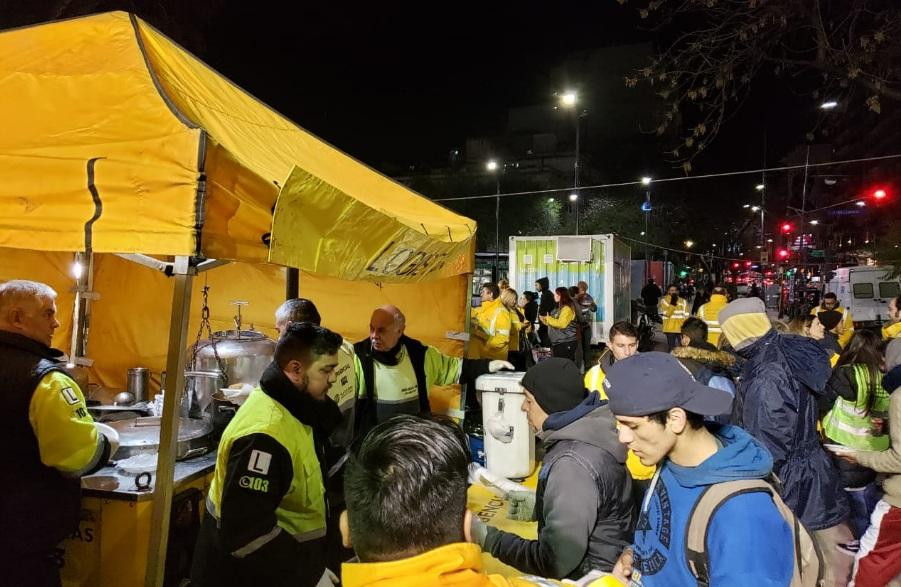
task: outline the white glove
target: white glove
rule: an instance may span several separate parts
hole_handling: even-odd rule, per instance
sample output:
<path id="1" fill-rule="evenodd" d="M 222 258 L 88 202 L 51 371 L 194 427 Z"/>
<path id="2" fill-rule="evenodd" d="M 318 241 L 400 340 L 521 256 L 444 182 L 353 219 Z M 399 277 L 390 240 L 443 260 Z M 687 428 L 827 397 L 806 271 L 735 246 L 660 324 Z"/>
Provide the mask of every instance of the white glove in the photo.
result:
<path id="1" fill-rule="evenodd" d="M 491 360 L 488 365 L 489 372 L 494 373 L 503 370 L 508 370 L 512 371 L 515 370 L 514 365 L 507 361 L 501 360 Z"/>
<path id="2" fill-rule="evenodd" d="M 110 446 L 109 458 L 112 459 L 120 445 L 120 438 L 117 430 L 108 425 L 103 423 L 95 422 L 95 426 L 99 434 L 102 434 L 106 439 Z"/>

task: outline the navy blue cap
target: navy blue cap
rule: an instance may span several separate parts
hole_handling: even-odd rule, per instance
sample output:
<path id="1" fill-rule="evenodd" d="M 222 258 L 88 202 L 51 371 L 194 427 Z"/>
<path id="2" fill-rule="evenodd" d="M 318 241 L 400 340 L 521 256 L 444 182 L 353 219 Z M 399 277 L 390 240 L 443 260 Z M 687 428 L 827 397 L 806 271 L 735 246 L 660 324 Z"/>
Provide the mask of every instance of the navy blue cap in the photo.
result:
<path id="1" fill-rule="evenodd" d="M 616 415 L 629 416 L 643 416 L 679 407 L 696 414 L 714 416 L 729 413 L 731 409 L 732 397 L 728 392 L 709 387 L 697 382 L 687 368 L 671 355 L 663 352 L 649 352 L 634 355 L 626 359 L 617 361 L 607 370 L 603 386 L 609 401 L 610 410 Z"/>

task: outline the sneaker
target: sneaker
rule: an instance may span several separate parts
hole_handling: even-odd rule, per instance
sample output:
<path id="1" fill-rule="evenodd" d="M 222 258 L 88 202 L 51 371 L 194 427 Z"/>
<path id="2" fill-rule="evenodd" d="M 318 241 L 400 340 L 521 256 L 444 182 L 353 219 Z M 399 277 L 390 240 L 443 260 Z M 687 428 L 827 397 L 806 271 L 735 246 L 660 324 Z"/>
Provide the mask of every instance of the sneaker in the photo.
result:
<path id="1" fill-rule="evenodd" d="M 836 544 L 836 549 L 841 552 L 850 556 L 856 555 L 860 549 L 860 545 L 859 540 L 853 540 L 848 542 Z"/>

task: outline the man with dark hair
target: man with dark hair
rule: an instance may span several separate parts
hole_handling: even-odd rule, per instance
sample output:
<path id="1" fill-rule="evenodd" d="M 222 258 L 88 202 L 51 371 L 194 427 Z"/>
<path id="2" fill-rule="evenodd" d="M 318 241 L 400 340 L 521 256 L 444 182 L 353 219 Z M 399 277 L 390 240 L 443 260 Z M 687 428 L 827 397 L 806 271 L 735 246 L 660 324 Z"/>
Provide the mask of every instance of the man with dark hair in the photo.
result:
<path id="1" fill-rule="evenodd" d="M 529 424 L 541 439 L 546 450 L 535 495 L 511 496 L 516 519 L 538 520 L 538 537 L 533 541 L 486 525 L 476 518 L 472 520 L 472 534 L 484 550 L 504 563 L 526 573 L 557 579 L 579 579 L 593 570 L 611 571 L 621 551 L 631 540 L 633 509 L 631 479 L 625 468 L 626 449 L 617 442 L 615 421 L 606 404 L 595 393 L 587 402 L 579 371 L 572 361 L 562 358 L 551 358 L 532 367 L 521 380 L 526 399 L 521 409 L 527 413 Z"/>
<path id="2" fill-rule="evenodd" d="M 708 326 L 703 319 L 695 317 L 689 317 L 683 324 L 681 328 L 681 343 L 682 347 L 693 346 L 697 348 L 704 348 L 708 350 L 715 350 L 714 346 L 707 342 L 708 336 Z"/>
<path id="3" fill-rule="evenodd" d="M 536 290 L 540 296 L 539 301 L 538 316 L 547 316 L 556 309 L 557 304 L 554 299 L 554 294 L 550 287 L 548 277 L 542 277 L 535 282 Z M 550 338 L 548 332 L 548 326 L 539 322 L 538 332 L 538 336 L 542 346 L 547 347 L 551 346 Z"/>
<path id="4" fill-rule="evenodd" d="M 118 439 L 114 431 L 104 425 L 96 425 L 87 410 L 82 391 L 60 361 L 64 352 L 51 348 L 53 332 L 60 325 L 57 319 L 56 292 L 45 283 L 23 280 L 11 280 L 0 285 L 0 397 L 4 420 L 0 433 L 5 452 L 0 503 L 2 538 L 0 542 L 0 582 L 10 585 L 60 585 L 56 548 L 59 542 L 78 529 L 81 497 L 80 477 L 104 466 L 117 447 Z M 103 428 L 108 428 L 110 437 L 106 438 Z"/>
<path id="5" fill-rule="evenodd" d="M 655 320 L 658 318 L 658 303 L 663 294 L 662 290 L 656 283 L 654 278 L 649 278 L 646 285 L 642 288 L 640 295 L 645 307 L 645 312 Z"/>
<path id="6" fill-rule="evenodd" d="M 647 587 L 700 584 L 686 556 L 687 528 L 698 501 L 709 488 L 725 481 L 767 479 L 772 471 L 772 457 L 753 437 L 738 427 L 704 423 L 704 417 L 729 411 L 732 399 L 727 393 L 698 384 L 676 358 L 664 353 L 650 351 L 613 365 L 604 382 L 610 409 L 617 419 L 619 440 L 633 450 L 645 465 L 658 468 L 643 502 L 635 532 L 631 577 L 633 584 Z M 794 567 L 792 530 L 779 512 L 770 494 L 761 490 L 731 496 L 712 515 L 706 533 L 707 584 L 736 586 L 789 585 Z"/>
<path id="7" fill-rule="evenodd" d="M 337 523 L 340 513 L 344 510 L 343 493 L 343 481 L 344 465 L 354 438 L 355 412 L 357 398 L 359 391 L 357 373 L 357 360 L 353 346 L 349 341 L 343 340 L 337 354 L 338 364 L 335 370 L 335 382 L 328 391 L 328 396 L 337 404 L 342 416 L 341 422 L 333 431 L 329 437 L 329 443 L 322 463 L 326 476 L 324 480 L 328 504 L 327 532 L 328 566 L 333 569 L 339 569 L 342 562 L 351 558 L 353 554 L 342 547 Z M 277 330 L 280 336 L 289 324 L 305 322 L 320 325 L 320 313 L 312 301 L 304 298 L 288 299 L 275 312 Z"/>
<path id="8" fill-rule="evenodd" d="M 481 374 L 507 369 L 512 370 L 514 366 L 505 360 L 471 359 L 452 357 L 405 335 L 406 318 L 397 306 L 387 305 L 375 309 L 370 320 L 370 337 L 354 344 L 357 360 L 357 379 L 360 383 L 356 413 L 355 436 L 360 437 L 375 424 L 398 414 L 431 414 L 428 394 L 432 386 L 471 382 Z M 473 393 L 466 396 L 474 401 Z"/>
<path id="9" fill-rule="evenodd" d="M 328 436 L 341 421 L 341 412 L 327 393 L 335 381 L 342 336 L 308 322 L 287 324 L 277 345 L 274 360 L 262 375 L 259 387 L 253 391 L 224 431 L 220 442 L 215 471 L 207 498 L 207 507 L 195 551 L 192 572 L 192 584 L 212 586 L 238 584 L 312 586 L 327 577 L 325 545 L 327 507 L 323 483 L 322 456 Z"/>
<path id="10" fill-rule="evenodd" d="M 638 352 L 638 344 L 639 334 L 635 326 L 626 320 L 616 322 L 609 328 L 608 343 L 605 349 L 599 357 L 597 363 L 586 372 L 584 378 L 585 388 L 589 391 L 597 391 L 601 393 L 603 398 L 602 385 L 606 370 L 615 362 L 630 357 Z"/>
<path id="11" fill-rule="evenodd" d="M 472 541 L 469 529 L 472 513 L 466 509 L 468 478 L 469 454 L 462 431 L 452 422 L 400 414 L 372 428 L 348 463 L 345 482 L 347 510 L 340 521 L 346 547 L 353 547 L 360 562 L 342 565 L 342 584 L 346 587 L 360 587 L 368 585 L 399 585 L 521 586 L 533 584 L 523 580 L 484 575 L 481 571 L 482 558 L 480 548 Z"/>
<path id="12" fill-rule="evenodd" d="M 717 285 L 711 291 L 710 300 L 698 308 L 697 317 L 704 321 L 708 329 L 707 340 L 712 346 L 717 346 L 722 332 L 718 318 L 720 310 L 728 304 L 727 289 L 721 285 Z"/>
<path id="13" fill-rule="evenodd" d="M 826 292 L 822 297 L 820 305 L 813 307 L 810 312 L 811 315 L 817 315 L 822 312 L 835 311 L 841 314 L 838 328 L 836 330 L 840 347 L 844 348 L 853 336 L 854 330 L 853 318 L 849 309 L 842 307 L 838 302 L 837 295 L 833 292 Z"/>
<path id="14" fill-rule="evenodd" d="M 883 340 L 889 340 L 901 337 L 901 294 L 891 300 L 888 305 L 888 322 L 883 326 L 882 330 Z"/>
<path id="15" fill-rule="evenodd" d="M 510 315 L 500 298 L 500 289 L 496 284 L 486 283 L 481 286 L 481 305 L 477 308 L 472 309 L 471 320 L 471 335 L 469 351 L 472 358 L 506 360 L 510 349 L 512 323 Z"/>

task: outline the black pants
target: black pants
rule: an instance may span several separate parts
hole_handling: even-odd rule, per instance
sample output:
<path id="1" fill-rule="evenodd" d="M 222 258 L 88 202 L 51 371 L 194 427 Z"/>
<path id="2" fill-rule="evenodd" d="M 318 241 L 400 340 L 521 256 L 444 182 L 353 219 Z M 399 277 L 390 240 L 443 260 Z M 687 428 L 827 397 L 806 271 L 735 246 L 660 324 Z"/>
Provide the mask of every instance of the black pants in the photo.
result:
<path id="1" fill-rule="evenodd" d="M 666 335 L 668 347 L 668 351 L 673 351 L 671 350 L 681 345 L 681 333 L 665 333 Z"/>
<path id="2" fill-rule="evenodd" d="M 577 341 L 555 344 L 552 347 L 552 357 L 558 357 L 567 358 L 575 362 L 576 354 L 578 343 Z"/>
<path id="3" fill-rule="evenodd" d="M 548 326 L 544 324 L 540 324 L 538 328 L 538 337 L 540 341 L 542 347 L 551 347 L 550 339 L 548 332 Z"/>
<path id="4" fill-rule="evenodd" d="M 61 584 L 59 572 L 59 555 L 54 548 L 50 551 L 14 557 L 2 556 L 6 553 L 0 553 L 0 584 L 13 586 L 32 587 L 59 587 Z"/>
<path id="5" fill-rule="evenodd" d="M 592 332 L 591 323 L 583 323 L 581 327 L 581 347 L 583 359 L 583 364 L 586 371 L 591 367 L 591 344 Z"/>

